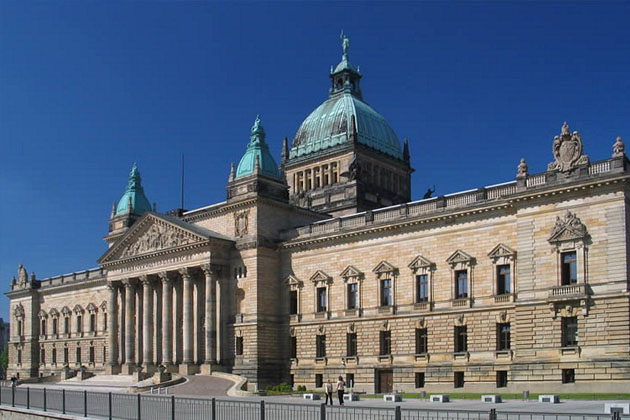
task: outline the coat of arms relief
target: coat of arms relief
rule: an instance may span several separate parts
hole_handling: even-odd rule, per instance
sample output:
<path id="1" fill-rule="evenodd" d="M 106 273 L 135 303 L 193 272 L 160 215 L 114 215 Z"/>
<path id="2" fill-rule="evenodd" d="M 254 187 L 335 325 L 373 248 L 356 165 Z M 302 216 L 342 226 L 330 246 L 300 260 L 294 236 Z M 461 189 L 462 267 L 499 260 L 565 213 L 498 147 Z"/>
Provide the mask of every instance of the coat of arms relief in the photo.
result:
<path id="1" fill-rule="evenodd" d="M 583 154 L 583 150 L 582 146 L 581 137 L 578 131 L 570 132 L 569 125 L 565 122 L 562 127 L 561 135 L 554 138 L 553 147 L 554 162 L 549 163 L 548 167 L 548 171 L 557 170 L 561 172 L 567 172 L 573 170 L 575 167 L 588 164 L 589 160 L 588 156 Z"/>

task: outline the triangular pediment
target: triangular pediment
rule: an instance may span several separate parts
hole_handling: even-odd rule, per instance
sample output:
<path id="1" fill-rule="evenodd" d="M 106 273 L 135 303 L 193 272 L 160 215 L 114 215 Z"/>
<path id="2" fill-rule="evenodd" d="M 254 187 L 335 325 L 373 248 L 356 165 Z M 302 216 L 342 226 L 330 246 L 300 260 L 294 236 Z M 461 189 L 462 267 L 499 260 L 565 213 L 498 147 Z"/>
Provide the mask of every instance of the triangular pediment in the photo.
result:
<path id="1" fill-rule="evenodd" d="M 355 277 L 360 277 L 364 274 L 363 273 L 351 265 L 349 265 L 340 273 L 340 277 L 344 278 Z"/>
<path id="2" fill-rule="evenodd" d="M 49 313 L 50 316 L 53 317 L 57 317 L 59 316 L 59 312 L 54 308 L 52 308 Z"/>
<path id="3" fill-rule="evenodd" d="M 435 267 L 435 263 L 420 255 L 419 255 L 407 266 L 411 269 L 414 270 L 422 268 L 425 268 L 430 269 Z"/>
<path id="4" fill-rule="evenodd" d="M 452 265 L 454 265 L 460 263 L 467 263 L 472 264 L 474 260 L 474 258 L 468 254 L 463 251 L 458 249 L 446 260 L 446 262 Z"/>
<path id="5" fill-rule="evenodd" d="M 150 212 L 144 215 L 98 260 L 99 264 L 105 264 L 134 257 L 152 254 L 156 252 L 196 244 L 206 243 L 212 238 L 226 240 L 230 239 L 209 230 L 187 223 L 175 218 Z"/>
<path id="6" fill-rule="evenodd" d="M 512 257 L 512 258 L 516 255 L 516 251 L 511 248 L 508 246 L 502 243 L 501 243 L 497 245 L 488 253 L 489 258 L 495 259 L 503 257 Z"/>
<path id="7" fill-rule="evenodd" d="M 588 234 L 587 228 L 586 227 L 577 216 L 569 211 L 566 212 L 563 218 L 557 217 L 556 218 L 555 224 L 548 240 L 551 243 L 576 240 L 584 240 Z"/>
<path id="8" fill-rule="evenodd" d="M 285 282 L 286 284 L 291 285 L 295 285 L 302 288 L 303 282 L 293 275 L 290 275 L 286 277 Z"/>
<path id="9" fill-rule="evenodd" d="M 66 306 L 64 306 L 61 311 L 64 315 L 69 315 L 71 314 L 71 310 Z"/>
<path id="10" fill-rule="evenodd" d="M 388 273 L 397 272 L 398 269 L 391 264 L 386 261 L 382 260 L 372 271 L 375 273 L 379 274 L 384 273 Z"/>
<path id="11" fill-rule="evenodd" d="M 97 311 L 97 308 L 95 304 L 91 302 L 87 305 L 86 310 L 89 312 L 93 312 Z"/>
<path id="12" fill-rule="evenodd" d="M 315 282 L 328 282 L 332 280 L 332 278 L 324 272 L 320 270 L 318 270 L 310 277 L 310 281 Z"/>

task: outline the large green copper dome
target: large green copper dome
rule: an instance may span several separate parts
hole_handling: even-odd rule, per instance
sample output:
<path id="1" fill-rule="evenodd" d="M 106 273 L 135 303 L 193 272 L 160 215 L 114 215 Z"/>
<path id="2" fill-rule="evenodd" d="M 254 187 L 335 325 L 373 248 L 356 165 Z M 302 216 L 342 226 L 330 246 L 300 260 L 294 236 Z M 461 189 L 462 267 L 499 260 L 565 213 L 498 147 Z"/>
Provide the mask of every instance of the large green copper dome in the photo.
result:
<path id="1" fill-rule="evenodd" d="M 258 161 L 260 172 L 265 175 L 281 179 L 281 175 L 274 159 L 269 150 L 269 148 L 265 141 L 265 133 L 264 129 L 260 123 L 260 119 L 258 115 L 251 129 L 250 140 L 245 153 L 239 162 L 235 176 L 237 178 L 253 174 L 255 170 L 256 161 Z"/>
<path id="2" fill-rule="evenodd" d="M 129 174 L 129 181 L 125 192 L 117 205 L 115 214 L 118 215 L 129 212 L 137 214 L 142 214 L 152 209 L 149 201 L 145 195 L 141 182 L 141 177 L 139 172 L 135 163 L 134 163 Z"/>
<path id="3" fill-rule="evenodd" d="M 315 109 L 303 122 L 295 135 L 289 155 L 289 159 L 304 157 L 351 141 L 352 119 L 354 118 L 356 126 L 356 141 L 369 147 L 399 159 L 403 159 L 400 143 L 396 134 L 384 117 L 363 101 L 362 93 L 359 84 L 362 76 L 358 68 L 350 63 L 348 52 L 349 44 L 347 37 L 343 36 L 343 53 L 341 62 L 330 73 L 332 84 L 329 98 Z"/>

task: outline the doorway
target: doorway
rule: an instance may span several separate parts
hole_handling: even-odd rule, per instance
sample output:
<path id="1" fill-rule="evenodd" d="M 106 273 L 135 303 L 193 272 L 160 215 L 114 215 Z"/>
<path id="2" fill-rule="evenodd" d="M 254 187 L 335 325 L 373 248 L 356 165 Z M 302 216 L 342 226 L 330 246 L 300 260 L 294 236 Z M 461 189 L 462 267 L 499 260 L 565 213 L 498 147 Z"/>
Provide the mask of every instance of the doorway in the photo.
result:
<path id="1" fill-rule="evenodd" d="M 377 393 L 384 394 L 393 392 L 393 370 L 377 370 Z"/>

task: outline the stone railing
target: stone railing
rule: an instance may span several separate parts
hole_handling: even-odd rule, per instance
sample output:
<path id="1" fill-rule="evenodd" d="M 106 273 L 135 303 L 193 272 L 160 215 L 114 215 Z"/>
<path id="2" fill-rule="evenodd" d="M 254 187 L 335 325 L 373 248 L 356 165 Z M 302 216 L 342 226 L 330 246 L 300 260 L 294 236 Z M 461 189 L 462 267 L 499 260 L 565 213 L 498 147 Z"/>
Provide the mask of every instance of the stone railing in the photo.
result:
<path id="1" fill-rule="evenodd" d="M 94 268 L 83 271 L 71 273 L 52 277 L 44 279 L 40 281 L 42 287 L 48 287 L 83 281 L 101 278 L 105 276 L 105 270 L 102 268 Z"/>
<path id="2" fill-rule="evenodd" d="M 552 287 L 549 292 L 549 298 L 554 299 L 561 299 L 565 297 L 586 296 L 588 295 L 588 289 L 586 283 L 577 283 L 568 285 L 556 286 Z"/>
<path id="3" fill-rule="evenodd" d="M 525 192 L 530 188 L 552 185 L 559 182 L 559 175 L 553 171 L 530 175 L 522 179 L 446 195 L 359 213 L 321 221 L 297 228 L 298 237 L 338 232 L 342 230 L 358 228 L 372 224 L 381 224 L 416 216 L 447 211 L 449 210 L 478 205 L 482 203 L 507 197 L 520 193 Z M 590 176 L 598 176 L 612 172 L 624 172 L 625 158 L 616 158 L 591 163 L 588 167 L 588 174 L 577 174 L 575 180 Z M 561 184 L 566 184 L 564 178 Z"/>

